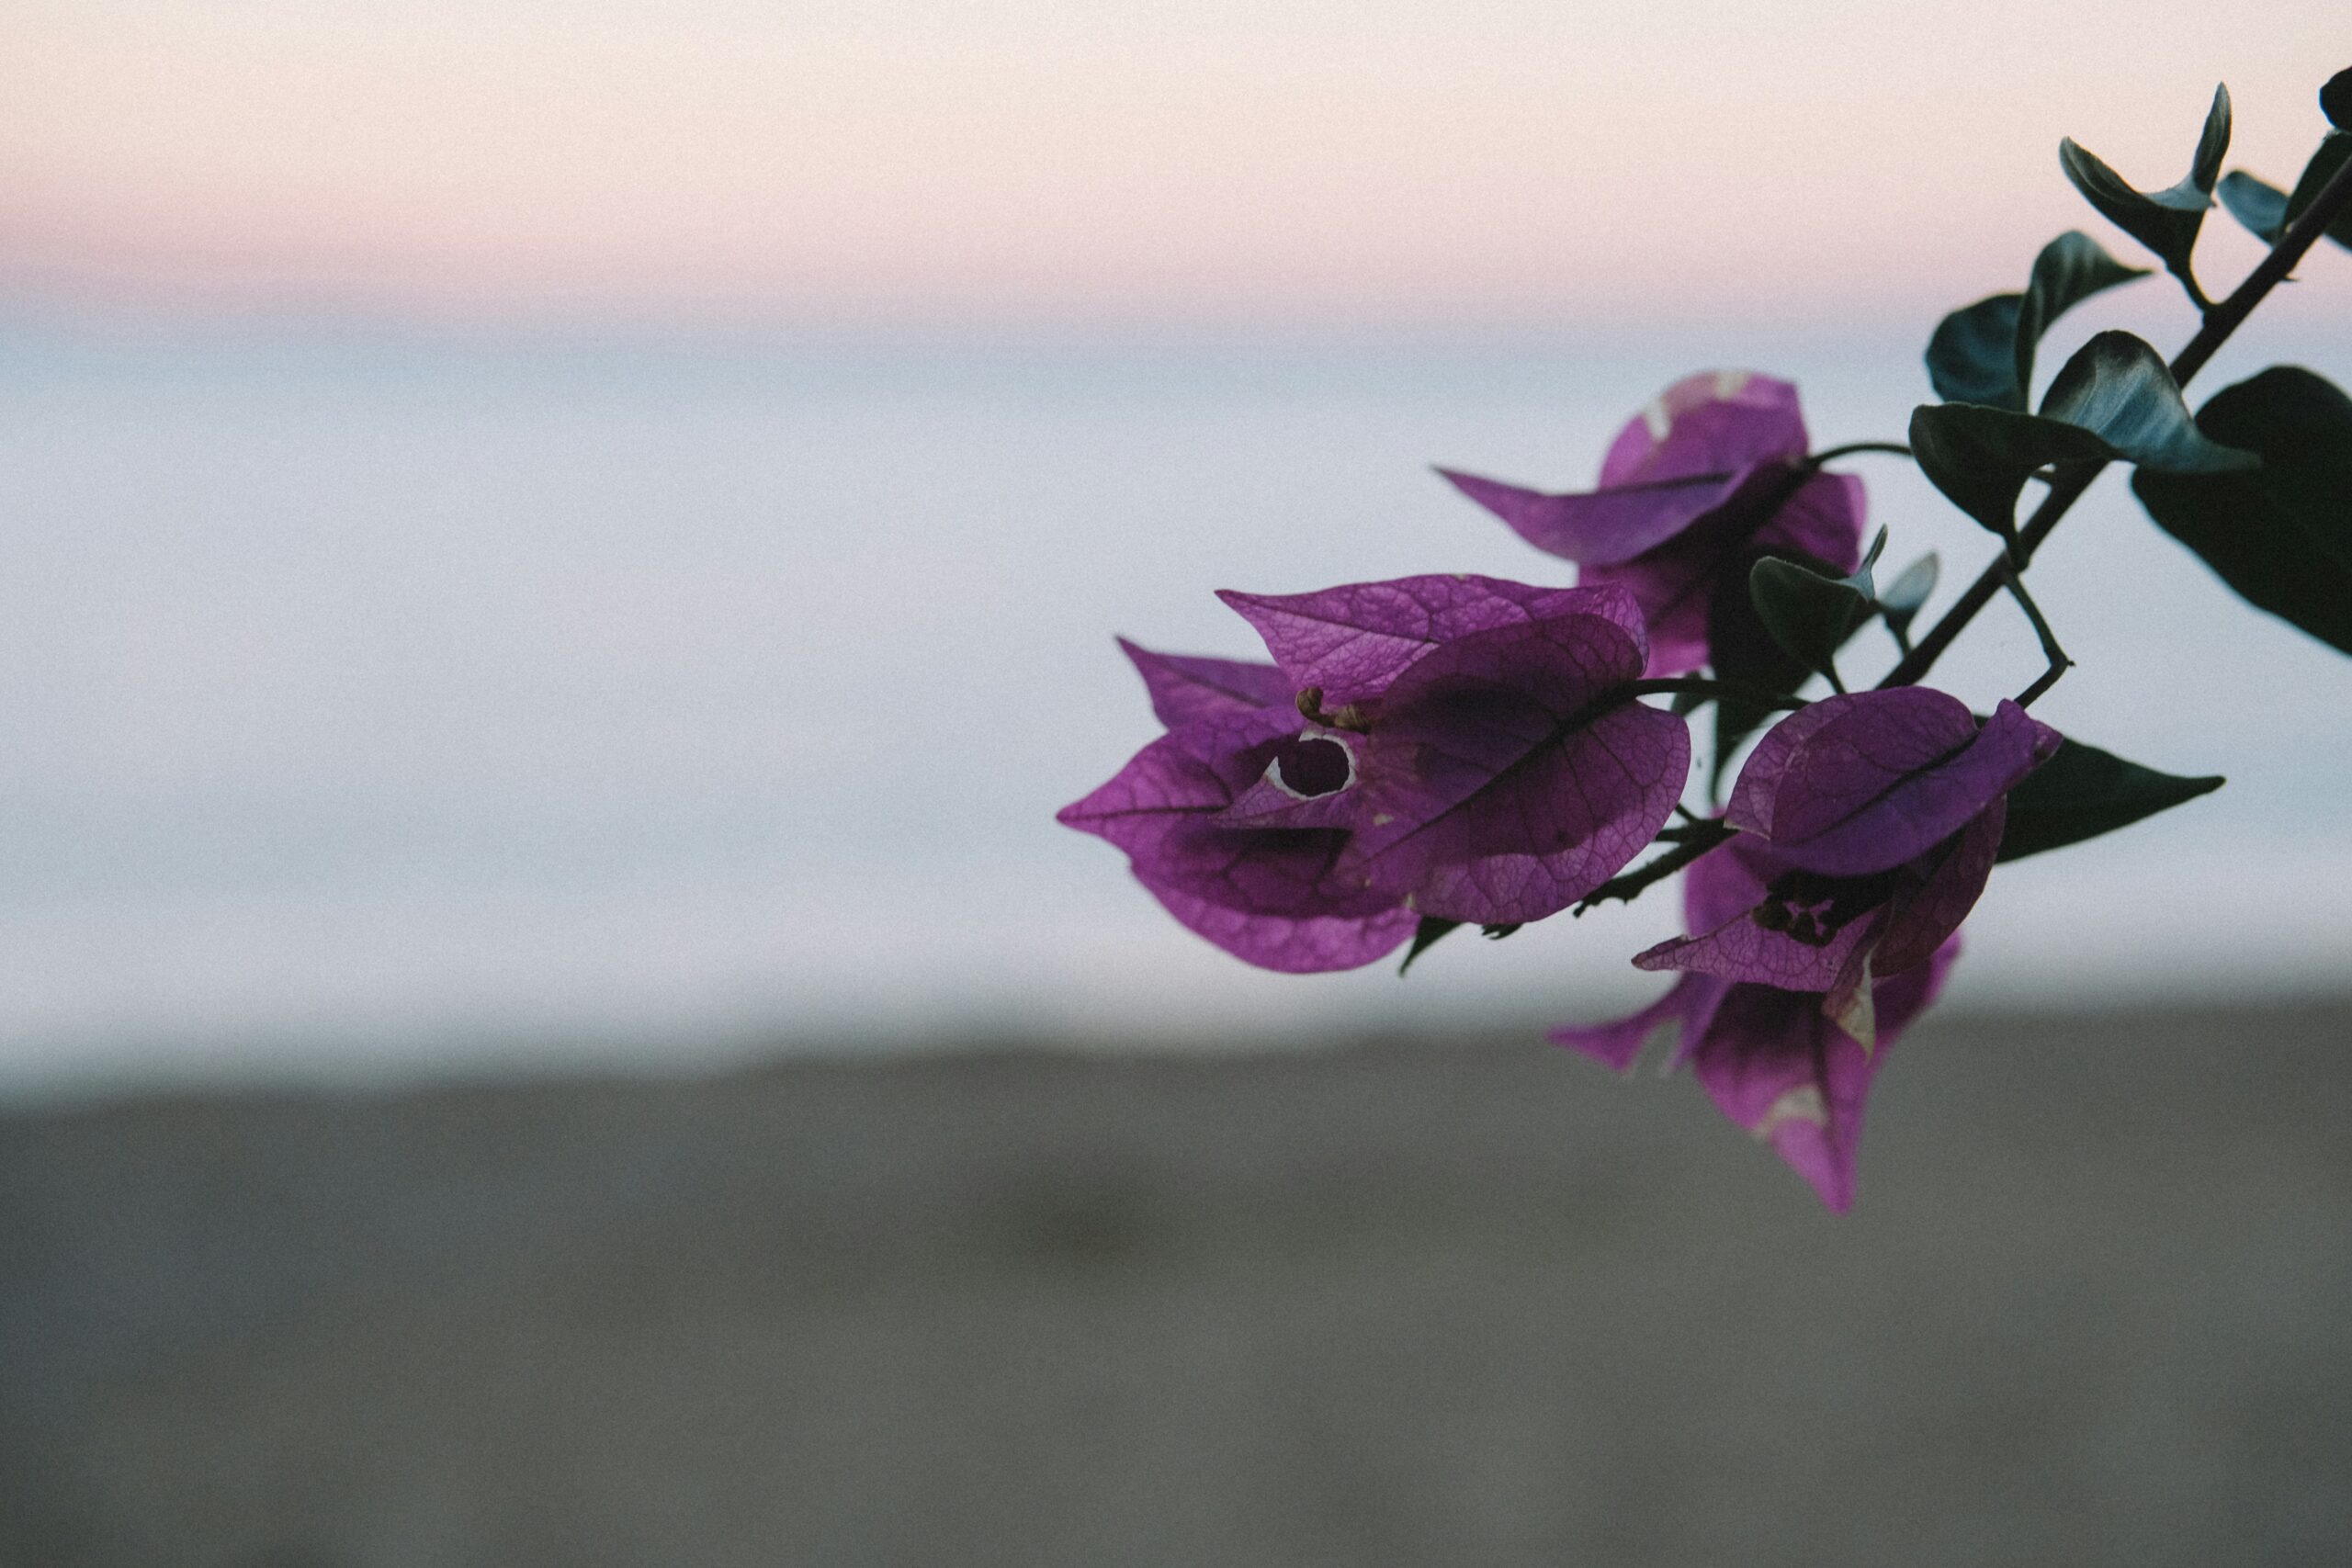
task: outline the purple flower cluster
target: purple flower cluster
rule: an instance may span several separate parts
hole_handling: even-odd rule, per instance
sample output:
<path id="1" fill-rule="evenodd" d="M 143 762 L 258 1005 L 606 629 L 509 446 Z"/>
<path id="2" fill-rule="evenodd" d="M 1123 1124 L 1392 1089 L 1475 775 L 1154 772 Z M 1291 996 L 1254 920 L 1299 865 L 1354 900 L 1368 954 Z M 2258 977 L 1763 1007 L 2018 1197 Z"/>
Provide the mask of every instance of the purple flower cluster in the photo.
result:
<path id="1" fill-rule="evenodd" d="M 1616 588 L 1544 589 L 1477 577 L 1427 577 L 1360 584 L 1297 596 L 1225 595 L 1266 639 L 1272 665 L 1174 658 L 1128 647 L 1168 729 L 1106 784 L 1060 813 L 1062 822 L 1102 836 L 1127 852 L 1138 877 L 1182 922 L 1239 958 L 1295 973 L 1351 967 L 1376 960 L 1410 937 L 1419 916 L 1492 923 L 1540 920 L 1591 892 L 1651 842 L 1688 782 L 1690 739 L 1680 718 L 1636 700 L 1631 689 L 1648 658 L 1643 622 L 1630 595 Z"/>
<path id="2" fill-rule="evenodd" d="M 2006 701 L 1982 727 L 1955 697 L 1910 687 L 1822 700 L 1798 712 L 1764 737 L 1742 771 L 1724 819 L 1740 832 L 1694 864 L 1685 884 L 1687 934 L 1635 956 L 1637 967 L 1683 972 L 1657 1004 L 1610 1025 L 1557 1031 L 1554 1038 L 1623 1070 L 1658 1025 L 1680 1023 L 1678 1064 L 1687 1063 L 1728 1117 L 1768 1142 L 1839 1213 L 1850 1205 L 1863 1098 L 1885 1049 L 1933 998 L 1959 949 L 1957 930 L 1984 888 L 2001 842 L 2008 790 L 2057 750 L 2059 735 Z"/>
<path id="3" fill-rule="evenodd" d="M 1480 577 L 1422 576 L 1291 595 L 1221 594 L 1261 636 L 1272 662 L 1170 656 L 1123 642 L 1167 731 L 1059 819 L 1115 844 L 1164 908 L 1199 935 L 1252 964 L 1290 973 L 1341 969 L 1374 962 L 1411 938 L 1424 919 L 1507 926 L 1543 919 L 1598 893 L 1660 837 L 1691 783 L 1691 745 L 1685 718 L 1655 702 L 1663 678 L 1709 666 L 1709 609 L 1765 554 L 1801 555 L 1842 573 L 1858 562 L 1864 503 L 1860 481 L 1812 465 L 1793 387 L 1758 375 L 1716 374 L 1682 380 L 1617 436 L 1592 492 L 1551 495 L 1453 473 L 1446 477 L 1541 548 L 1579 563 L 1578 587 L 1541 587 Z M 1754 746 L 1717 823 L 1695 819 L 1668 837 L 1724 836 L 1691 864 L 1685 889 L 1690 933 L 1636 956 L 1638 967 L 1681 973 L 1660 1002 L 1614 1024 L 1559 1031 L 1555 1038 L 1623 1070 L 1658 1027 L 1680 1024 L 1679 1055 L 1728 1116 L 1774 1147 L 1838 1211 L 1851 1202 L 1855 1147 L 1867 1086 L 1894 1040 L 1937 993 L 2001 843 L 2007 792 L 2056 750 L 2060 737 L 2007 702 L 1983 722 L 1954 696 L 1900 687 L 1803 704 Z"/>
<path id="4" fill-rule="evenodd" d="M 1625 1072 L 1650 1035 L 1667 1025 L 1679 1026 L 1674 1065 L 1688 1066 L 1727 1117 L 1772 1146 L 1838 1213 L 1851 1205 L 1854 1161 L 1865 1094 L 1888 1049 L 1938 992 L 1961 944 L 1949 935 L 1926 962 L 1871 982 L 1875 1050 L 1826 1017 L 1815 995 L 1690 970 L 1656 1004 L 1611 1023 L 1556 1030 L 1552 1038 Z M 1736 840 L 1698 861 L 1684 881 L 1686 920 L 1693 932 L 1714 934 L 1747 919 L 1767 901 L 1769 885 L 1782 874 L 1747 840 Z"/>

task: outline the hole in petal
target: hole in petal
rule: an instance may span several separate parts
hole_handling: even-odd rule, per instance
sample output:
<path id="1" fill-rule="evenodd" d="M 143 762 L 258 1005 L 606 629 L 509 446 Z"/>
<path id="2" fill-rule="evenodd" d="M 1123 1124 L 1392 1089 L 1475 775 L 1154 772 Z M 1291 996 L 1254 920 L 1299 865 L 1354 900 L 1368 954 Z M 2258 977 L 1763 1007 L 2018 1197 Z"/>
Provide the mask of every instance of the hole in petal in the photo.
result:
<path id="1" fill-rule="evenodd" d="M 1284 742 L 1273 757 L 1268 775 L 1280 789 L 1299 799 L 1313 799 L 1337 793 L 1353 782 L 1353 757 L 1346 744 L 1320 736 L 1301 736 Z"/>

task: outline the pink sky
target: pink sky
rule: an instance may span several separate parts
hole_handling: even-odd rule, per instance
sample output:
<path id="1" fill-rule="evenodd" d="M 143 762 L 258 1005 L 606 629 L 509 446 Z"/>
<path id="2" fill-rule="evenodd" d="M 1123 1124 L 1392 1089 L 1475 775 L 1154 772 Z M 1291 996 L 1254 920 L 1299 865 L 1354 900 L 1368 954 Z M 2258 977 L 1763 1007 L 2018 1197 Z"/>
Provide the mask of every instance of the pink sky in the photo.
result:
<path id="1" fill-rule="evenodd" d="M 435 321 L 629 321 L 828 330 L 1234 328 L 1497 330 L 1849 312 L 1908 320 L 2017 281 L 2041 240 L 2078 224 L 2127 251 L 2064 186 L 2053 147 L 2071 132 L 2144 185 L 2178 177 L 2213 81 L 2230 82 L 2241 119 L 2233 162 L 2287 183 L 2323 129 L 2312 91 L 2352 56 L 2352 17 L 2341 0 L 2265 0 L 2261 27 L 2216 28 L 2211 0 L 1732 5 L 1602 7 L 1530 0 L 1095 3 L 888 0 L 812 5 L 748 0 L 17 0 L 0 67 L 0 288 L 17 299 L 141 312 L 339 308 Z M 2210 269 L 2225 284 L 2253 251 L 2220 219 Z"/>

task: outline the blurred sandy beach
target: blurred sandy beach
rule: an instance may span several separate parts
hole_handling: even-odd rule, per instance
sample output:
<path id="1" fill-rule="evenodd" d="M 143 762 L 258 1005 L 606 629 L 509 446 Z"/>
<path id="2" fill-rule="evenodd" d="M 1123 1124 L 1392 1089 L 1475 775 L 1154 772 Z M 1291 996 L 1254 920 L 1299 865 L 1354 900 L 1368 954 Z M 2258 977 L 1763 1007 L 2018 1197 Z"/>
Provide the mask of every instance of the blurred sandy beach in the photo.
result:
<path id="1" fill-rule="evenodd" d="M 1684 1080 L 1618 1080 L 1535 1035 L 1370 1040 L 1324 1051 L 922 1053 L 859 1062 L 796 1059 L 710 1078 L 141 1099 L 0 1116 L 0 1562 L 52 1568 L 169 1562 L 194 1568 L 728 1564 L 2308 1563 L 2338 1559 L 2352 1533 L 2352 1004 L 2264 1010 L 1933 1019 L 1899 1047 L 1872 1104 L 1857 1213 L 1839 1222 Z"/>

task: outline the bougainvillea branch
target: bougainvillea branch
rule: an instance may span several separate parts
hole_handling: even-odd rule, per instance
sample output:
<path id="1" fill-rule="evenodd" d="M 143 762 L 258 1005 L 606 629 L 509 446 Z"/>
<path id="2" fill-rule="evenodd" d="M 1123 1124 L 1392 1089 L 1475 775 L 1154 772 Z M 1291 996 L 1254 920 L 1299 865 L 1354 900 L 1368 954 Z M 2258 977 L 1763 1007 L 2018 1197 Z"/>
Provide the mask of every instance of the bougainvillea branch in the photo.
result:
<path id="1" fill-rule="evenodd" d="M 2176 384 L 2186 386 L 2276 286 L 2286 279 L 2312 246 L 2352 209 L 2352 162 L 2346 162 L 2234 291 L 2204 313 L 2199 329 L 2168 366 Z M 1880 683 L 1888 687 L 1914 683 L 1924 676 L 1960 633 L 2004 586 L 2007 562 L 1998 560 L 1985 570 Z M 2097 458 L 2060 471 L 2029 521 L 2018 531 L 2016 548 L 2025 564 L 2108 464 Z"/>
<path id="2" fill-rule="evenodd" d="M 1441 468 L 1459 491 L 1577 576 L 1575 587 L 1447 574 L 1351 583 L 1307 593 L 1221 595 L 1261 638 L 1272 662 L 1159 654 L 1125 643 L 1166 731 L 1060 818 L 1122 849 L 1141 883 L 1182 925 L 1249 963 L 1290 973 L 1356 968 L 1407 946 L 1404 968 L 1464 924 L 1499 938 L 1553 915 L 1634 898 L 1685 871 L 1686 932 L 1633 956 L 1635 966 L 1678 976 L 1658 1002 L 1614 1023 L 1559 1030 L 1555 1041 L 1623 1069 L 1660 1029 L 1727 1117 L 1772 1147 L 1836 1211 L 1851 1203 L 1864 1098 L 1892 1043 L 1934 998 L 1960 953 L 1960 930 L 2000 864 L 2124 829 L 2221 787 L 2220 776 L 2176 776 L 2062 736 L 2026 712 L 2073 664 L 2024 578 L 2041 544 L 2107 466 L 2127 464 L 2147 513 L 2250 603 L 2352 654 L 2352 398 L 2306 368 L 2276 366 L 2190 412 L 2180 389 L 2323 236 L 2352 249 L 2352 73 L 2322 91 L 2332 130 L 2290 193 L 2223 167 L 2233 111 L 2217 90 L 2183 181 L 2149 194 L 2071 141 L 2061 163 L 2093 209 L 2154 254 L 2202 318 L 2171 362 L 2128 332 L 2098 331 L 2064 362 L 2031 407 L 2038 345 L 2058 317 L 2155 269 L 2125 264 L 2075 230 L 2042 247 L 2025 286 L 1948 314 L 1928 340 L 1926 367 L 1940 400 L 1912 411 L 1907 442 L 1860 441 L 1813 451 L 1793 384 L 1742 370 L 1686 376 L 1617 432 L 1590 490 L 1553 490 Z M 1932 553 L 1878 584 L 1884 528 L 1866 547 L 1863 482 L 1828 465 L 1858 455 L 1905 457 L 1999 546 L 1993 560 L 1916 642 L 1909 632 L 1939 577 Z M 1918 683 L 1996 594 L 2007 592 L 2031 626 L 2045 666 L 2013 699 L 1971 700 Z M 2213 303 L 2194 280 L 2194 246 L 2215 196 L 2271 250 L 2230 296 Z M 1838 661 L 1874 619 L 1895 641 L 1894 667 L 1871 690 L 1849 691 Z M 1702 769 L 1690 720 L 1713 719 Z"/>

